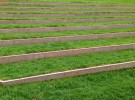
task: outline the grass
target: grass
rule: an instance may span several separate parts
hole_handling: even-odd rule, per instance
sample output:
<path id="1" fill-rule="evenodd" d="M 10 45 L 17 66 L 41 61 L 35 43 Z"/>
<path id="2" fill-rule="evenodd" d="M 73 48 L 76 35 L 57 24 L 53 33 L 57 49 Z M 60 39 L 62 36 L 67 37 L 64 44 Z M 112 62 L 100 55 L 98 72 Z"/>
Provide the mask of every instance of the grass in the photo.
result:
<path id="1" fill-rule="evenodd" d="M 83 5 L 81 4 L 86 5 L 105 5 L 103 4 L 112 5 L 116 5 L 116 3 L 106 2 L 94 2 L 94 0 L 92 2 L 92 0 L 88 2 L 73 2 L 75 1 L 71 2 L 69 2 L 71 1 L 67 2 L 60 0 L 62 1 L 59 1 L 55 2 L 57 1 L 51 2 L 46 0 L 44 1 L 47 3 L 42 2 L 39 1 L 41 0 L 37 1 L 39 3 L 34 2 L 36 3 L 30 2 L 33 0 L 26 1 L 28 2 L 22 2 L 26 0 L 24 0 L 20 1 L 20 3 L 18 0 L 14 0 L 14 2 L 10 0 L 11 1 L 7 1 L 3 3 L 6 4 L 13 5 L 11 4 L 16 5 L 18 4 L 19 5 L 25 4 L 24 5 Z M 19 2 L 15 2 L 17 1 Z M 49 2 L 49 4 L 48 3 Z"/>
<path id="2" fill-rule="evenodd" d="M 0 34 L 0 40 L 15 39 L 20 39 L 24 38 L 22 39 L 32 38 L 36 38 L 51 37 L 63 36 L 67 36 L 82 35 L 97 34 L 107 34 L 112 33 L 127 32 L 135 32 L 135 28 L 121 28 L 117 29 L 107 29 L 93 30 L 86 30 L 72 31 L 57 32 L 42 33 L 37 33 L 23 34 L 18 34 L 20 33 L 16 34 L 12 33 L 13 34 Z"/>
<path id="3" fill-rule="evenodd" d="M 67 78 L 55 80 L 30 84 L 19 85 L 4 87 L 0 87 L 0 100 L 14 100 L 12 99 L 19 100 L 31 100 L 29 99 L 36 100 L 81 100 L 125 100 L 134 100 L 135 98 L 135 90 L 134 92 L 135 86 L 135 69 L 133 68 L 131 69 L 130 69 L 115 71 L 104 72 L 90 75 L 81 76 L 79 77 Z"/>
<path id="4" fill-rule="evenodd" d="M 83 10 L 78 10 L 76 11 L 72 10 L 66 11 L 68 10 L 64 11 L 57 11 L 59 10 L 55 11 L 17 11 L 13 10 L 15 11 L 0 11 L 0 14 L 91 14 L 104 13 L 102 14 L 109 13 L 121 13 L 134 14 L 135 12 L 134 10 L 126 10 L 122 11 L 118 10 L 102 10 L 104 11 L 98 10 L 92 11 L 88 10 L 82 11 Z"/>
<path id="5" fill-rule="evenodd" d="M 65 7 L 61 6 L 55 6 L 54 8 L 52 7 L 39 7 L 41 6 L 37 7 L 35 7 L 29 6 L 31 7 L 27 6 L 0 6 L 0 10 L 1 8 L 3 9 L 7 8 L 5 9 L 11 9 L 9 10 L 13 9 L 17 9 L 15 10 L 22 9 L 19 11 L 26 9 L 30 10 L 28 11 L 39 10 L 64 10 L 62 9 L 66 10 L 64 9 L 71 10 L 79 10 L 77 9 L 84 10 L 97 10 L 101 9 L 106 10 L 108 9 L 113 10 L 118 9 L 123 10 L 121 9 L 128 10 L 134 10 L 135 8 L 131 7 L 134 5 L 129 6 L 131 5 L 125 5 L 125 7 L 122 7 L 124 5 L 119 6 L 115 6 L 111 7 L 113 6 L 109 7 L 98 6 L 95 8 L 91 6 L 87 7 L 83 6 L 85 7 L 82 6 L 78 7 L 77 6 L 73 6 L 72 8 L 68 6 L 63 6 Z M 31 9 L 34 8 L 36 9 Z"/>
<path id="6" fill-rule="evenodd" d="M 91 75 L 87 75 L 78 77 L 59 79 L 46 82 L 42 82 L 29 84 L 17 85 L 5 87 L 0 87 L 0 100 L 135 100 L 135 68 L 130 69 L 115 71 L 104 72 Z M 123 62 L 135 60 L 135 49 L 130 50 L 124 50 L 112 52 L 100 53 L 91 54 L 74 56 L 44 59 L 26 62 L 7 64 L 0 65 L 0 79 L 9 79 L 41 74 L 46 73 L 66 70 L 92 66 L 102 65 L 106 64 Z M 122 28 L 120 29 L 95 30 L 74 31 L 58 32 L 42 33 L 20 34 L 0 34 L 0 39 L 9 39 L 30 38 L 48 37 L 57 36 L 64 36 L 75 35 L 98 34 L 104 34 L 120 32 L 135 32 L 135 28 Z M 129 4 L 135 4 L 135 0 L 78 0 L 30 0 L 36 2 L 44 1 L 63 2 L 94 2 L 105 3 L 112 2 L 110 3 Z M 26 18 L 0 18 L 0 20 L 18 20 L 22 19 L 26 20 L 39 19 L 45 20 L 52 19 L 66 19 L 87 18 L 89 16 L 79 17 L 81 16 L 75 17 L 63 17 L 59 16 L 61 17 L 57 17 L 31 18 L 32 17 Z M 6 28 L 23 27 L 41 27 L 46 25 L 36 25 L 23 25 L 19 26 L 15 25 L 4 25 L 6 26 L 1 25 L 0 27 Z M 122 39 L 118 39 L 119 42 L 112 39 L 108 40 L 113 43 L 117 42 L 117 43 L 121 43 L 127 42 L 135 40 L 128 38 Z M 79 41 L 75 41 L 75 46 L 79 46 L 84 43 L 84 47 L 85 46 L 89 45 L 90 41 Z M 105 42 L 105 39 L 97 41 L 97 46 Z M 94 16 L 89 18 L 101 18 L 101 16 L 97 17 Z M 6 52 L 6 50 L 4 51 L 1 48 L 0 52 Z M 105 44 L 111 44 L 107 40 Z M 94 41 L 92 45 L 96 45 Z M 17 0 L 9 0 L 12 1 L 19 1 Z M 29 1 L 27 0 L 20 0 L 23 1 Z M 72 24 L 65 24 L 68 25 L 74 25 Z M 57 24 L 53 25 L 57 27 Z M 90 25 L 89 23 L 84 25 Z M 73 45 L 72 43 L 67 45 Z M 112 18 L 117 17 L 116 15 Z M 120 17 L 125 17 L 124 15 Z M 12 49 L 17 49 L 13 47 Z M 79 23 L 76 24 L 80 25 Z M 41 8 L 43 7 L 38 7 Z M 62 25 L 64 24 L 59 24 Z M 63 45 L 65 44 L 60 44 Z M 34 45 L 37 46 L 39 45 Z"/>
<path id="7" fill-rule="evenodd" d="M 99 3 L 95 2 L 97 3 L 91 3 L 93 2 L 89 3 L 88 2 L 86 3 L 77 3 L 79 4 L 76 3 L 72 4 L 74 3 L 67 4 L 69 3 L 58 4 L 60 3 L 45 4 L 32 4 L 24 3 L 20 3 L 16 2 L 18 3 L 9 3 L 6 5 L 5 3 L 6 6 L 10 6 L 25 7 L 53 7 L 51 8 L 55 7 L 53 8 L 58 7 L 66 7 L 64 6 L 69 7 L 81 7 L 79 6 L 84 7 L 93 7 L 102 6 L 100 7 L 107 6 L 108 7 L 113 6 L 111 7 L 117 6 L 115 7 L 120 6 L 132 6 L 134 5 L 125 4 L 121 5 L 123 4 L 109 3 Z"/>
<path id="8" fill-rule="evenodd" d="M 105 39 L 89 40 L 74 41 L 66 42 L 58 42 L 43 44 L 36 44 L 28 45 L 18 46 L 14 46 L 0 47 L 0 56 L 14 55 L 21 54 L 35 53 L 40 52 L 54 51 L 59 50 L 74 49 L 81 48 L 96 47 L 101 46 L 116 45 L 124 44 L 135 43 L 135 37 L 128 37 L 124 38 L 119 38 Z"/>
<path id="9" fill-rule="evenodd" d="M 107 9 L 98 8 L 94 9 L 88 8 L 90 9 L 84 9 L 80 8 L 79 10 L 79 8 L 73 9 L 64 8 L 66 9 L 62 8 L 58 9 L 32 9 L 34 8 L 29 9 L 25 9 L 19 8 L 21 9 L 16 9 L 8 8 L 10 9 L 0 9 L 1 10 L 0 13 L 1 14 L 91 14 L 95 13 L 93 14 L 100 13 L 122 13 L 133 14 L 135 13 L 135 9 L 122 9 L 124 8 L 118 9 L 114 9 L 110 8 L 112 9 L 106 8 Z"/>
<path id="10" fill-rule="evenodd" d="M 62 9 L 60 8 L 67 9 L 65 8 L 70 9 L 82 9 L 80 8 L 85 9 L 95 9 L 94 7 L 94 5 L 92 6 L 72 6 L 72 8 L 69 6 L 52 6 L 54 7 L 50 6 L 51 7 L 47 6 L 42 6 L 44 7 L 40 6 L 36 7 L 37 6 L 33 7 L 35 6 L 1 6 L 0 4 L 0 8 L 16 8 L 14 9 L 19 8 L 25 9 L 26 8 L 40 9 Z M 107 8 L 119 9 L 123 8 L 124 9 L 134 9 L 132 6 L 134 5 L 129 6 L 131 5 L 126 5 L 114 6 L 100 5 L 98 6 L 96 6 L 96 10 L 98 8 L 102 8 L 100 9 L 104 8 L 108 9 Z M 126 7 L 123 7 L 124 6 Z"/>
<path id="11" fill-rule="evenodd" d="M 59 16 L 55 16 L 57 17 L 33 17 L 35 18 L 31 17 L 25 18 L 21 18 L 17 17 L 19 18 L 16 17 L 12 18 L 0 17 L 0 20 L 55 20 L 60 19 L 58 20 L 63 19 L 67 19 L 65 20 L 70 19 L 86 19 L 90 18 L 94 19 L 101 18 L 135 18 L 134 16 L 74 16 L 76 17 L 70 16 L 65 17 Z"/>
<path id="12" fill-rule="evenodd" d="M 4 79 L 10 79 L 22 77 L 35 75 L 48 73 L 53 72 L 69 70 L 73 69 L 82 68 L 86 68 L 86 67 L 102 65 L 106 64 L 110 64 L 124 62 L 135 60 L 135 49 L 130 49 L 132 50 L 124 50 L 112 52 L 108 52 L 100 53 L 89 54 L 74 56 L 65 57 L 51 58 L 38 60 L 26 62 L 15 63 L 9 64 L 4 64 L 0 65 L 0 74 L 1 72 L 0 79 L 6 80 Z"/>
<path id="13" fill-rule="evenodd" d="M 135 4 L 135 1 L 133 0 L 101 0 L 103 1 L 97 0 L 37 0 L 39 1 L 35 0 L 30 0 L 28 1 L 37 2 L 93 2 L 97 3 L 95 2 L 100 3 L 113 3 L 126 4 Z M 14 1 L 14 2 L 19 0 L 10 0 L 11 2 Z M 28 0 L 21 0 L 22 3 L 22 1 L 26 2 Z"/>
<path id="14" fill-rule="evenodd" d="M 44 24 L 0 24 L 0 29 L 6 29 L 21 28 L 31 28 L 46 27 L 54 27 L 69 26 L 89 26 L 104 25 L 108 25 L 123 24 L 135 24 L 135 21 L 114 21 L 112 22 L 83 22 L 69 23 L 58 23 L 54 24 L 56 23 L 52 24 L 54 23 Z"/>
<path id="15" fill-rule="evenodd" d="M 38 0 L 39 3 L 40 1 L 45 2 L 96 2 L 101 3 L 99 2 L 104 3 L 102 2 L 110 3 L 108 2 L 113 3 L 127 4 L 135 4 L 135 1 L 133 0 L 127 0 L 129 1 L 125 0 L 112 0 L 114 1 L 110 0 L 101 0 L 103 1 L 97 0 Z M 37 2 L 37 0 L 30 0 L 36 2 Z M 25 1 L 26 0 L 24 0 L 24 1 Z"/>

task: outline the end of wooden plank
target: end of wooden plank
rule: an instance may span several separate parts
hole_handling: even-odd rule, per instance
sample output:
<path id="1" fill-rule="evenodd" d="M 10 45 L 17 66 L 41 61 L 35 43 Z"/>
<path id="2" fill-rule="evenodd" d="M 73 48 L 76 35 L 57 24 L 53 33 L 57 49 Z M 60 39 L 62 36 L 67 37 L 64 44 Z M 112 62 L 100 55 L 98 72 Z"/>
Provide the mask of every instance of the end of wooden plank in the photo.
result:
<path id="1" fill-rule="evenodd" d="M 3 82 L 4 81 L 0 80 L 0 86 L 4 86 Z"/>

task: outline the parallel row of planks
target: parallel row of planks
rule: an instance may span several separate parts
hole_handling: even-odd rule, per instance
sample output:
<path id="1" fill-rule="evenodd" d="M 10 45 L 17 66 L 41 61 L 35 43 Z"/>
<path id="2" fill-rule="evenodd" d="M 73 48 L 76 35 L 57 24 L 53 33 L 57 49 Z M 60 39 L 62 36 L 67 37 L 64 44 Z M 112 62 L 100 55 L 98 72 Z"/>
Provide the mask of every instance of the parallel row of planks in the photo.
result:
<path id="1" fill-rule="evenodd" d="M 135 20 L 134 16 L 133 18 L 96 18 L 74 19 L 61 19 L 43 20 L 39 19 L 31 20 L 22 20 L 21 18 L 29 18 L 33 17 L 38 18 L 50 17 L 54 18 L 59 16 L 66 17 L 88 16 L 130 16 L 130 17 L 135 15 L 135 13 L 130 11 L 131 8 L 131 10 L 135 8 L 135 5 L 125 5 L 129 10 L 125 12 L 121 11 L 117 11 L 117 9 L 126 9 L 122 7 L 124 6 L 123 5 L 113 4 L 107 4 L 85 3 L 67 3 L 61 2 L 57 3 L 47 2 L 43 3 L 39 2 L 35 3 L 20 3 L 6 2 L 0 5 L 0 10 L 5 12 L 8 11 L 12 13 L 10 14 L 6 14 L 0 13 L 0 18 L 4 18 L 2 19 L 4 20 L 0 20 L 0 24 L 4 25 L 5 24 L 36 24 L 40 23 L 44 24 L 49 23 L 64 23 L 75 22 L 73 23 L 82 22 L 101 22 L 122 21 L 133 21 Z M 4 64 L 18 62 L 28 61 L 40 59 L 53 57 L 68 56 L 100 52 L 105 52 L 121 50 L 126 49 L 135 49 L 135 43 L 131 43 L 133 44 L 129 44 L 115 45 L 98 47 L 86 48 L 75 49 L 58 51 L 44 52 L 25 54 L 18 55 L 4 56 L 0 56 L 0 64 Z M 130 62 L 121 63 L 94 67 L 88 68 L 79 69 L 53 73 L 34 76 L 23 78 L 4 81 L 0 80 L 0 84 L 4 86 L 8 85 L 24 83 L 36 82 L 41 81 L 53 79 L 62 78 L 72 76 L 82 75 L 87 74 L 99 72 L 103 71 L 116 70 L 120 69 L 127 68 L 135 67 L 135 63 L 134 61 L 130 61 Z M 135 32 L 120 32 L 122 33 L 102 34 L 81 35 L 71 36 L 50 37 L 36 38 L 22 39 L 0 40 L 0 46 L 6 47 L 7 46 L 24 45 L 37 44 L 44 43 L 69 41 L 82 40 L 92 40 L 99 39 L 114 38 L 129 37 L 133 37 L 135 36 Z M 52 27 L 22 28 L 4 29 L 0 29 L 0 35 L 5 34 L 29 34 L 33 33 L 44 32 L 46 35 L 46 32 L 55 32 L 79 30 L 88 30 L 107 29 L 128 28 L 135 28 L 135 24 L 114 24 L 116 25 L 84 26 L 72 26 Z M 23 11 L 25 12 L 26 8 L 30 13 L 30 10 L 34 8 L 35 11 L 43 11 L 41 12 L 48 11 L 53 11 L 57 12 L 57 8 L 61 11 L 62 8 L 65 8 L 72 12 L 72 14 L 67 13 L 65 14 L 26 14 L 17 14 L 16 12 Z M 97 9 L 102 9 L 100 8 L 116 9 L 116 11 L 114 12 L 107 12 L 103 11 L 99 12 L 96 12 Z M 85 13 L 83 12 L 87 9 L 88 10 L 93 7 L 97 7 L 96 8 L 94 13 Z M 74 14 L 76 11 L 80 9 L 85 9 L 80 13 Z M 7 19 L 11 19 L 14 18 L 19 18 L 21 19 L 19 20 L 7 20 Z"/>

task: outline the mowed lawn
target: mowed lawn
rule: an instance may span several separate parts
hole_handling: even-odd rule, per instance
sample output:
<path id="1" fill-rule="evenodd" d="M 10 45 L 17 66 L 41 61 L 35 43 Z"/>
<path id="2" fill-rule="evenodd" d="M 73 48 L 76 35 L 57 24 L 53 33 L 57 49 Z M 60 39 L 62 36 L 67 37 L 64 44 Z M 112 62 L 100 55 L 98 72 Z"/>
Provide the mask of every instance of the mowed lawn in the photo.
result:
<path id="1" fill-rule="evenodd" d="M 21 39 L 36 38 L 51 37 L 65 36 L 69 36 L 82 35 L 98 34 L 108 34 L 112 33 L 116 34 L 114 33 L 127 32 L 135 32 L 135 28 L 118 28 L 116 29 L 103 29 L 99 30 L 101 29 L 97 30 L 86 30 L 72 31 L 57 32 L 49 32 L 43 33 L 45 32 L 40 33 L 36 33 L 24 34 L 17 34 L 11 33 L 13 34 L 9 33 L 11 34 L 0 34 L 0 39 L 2 40 L 17 39 Z"/>
<path id="2" fill-rule="evenodd" d="M 84 22 L 70 23 L 64 23 L 50 24 L 16 24 L 4 25 L 0 25 L 0 29 L 6 29 L 21 28 L 33 28 L 42 27 L 40 28 L 45 27 L 55 27 L 70 26 L 96 26 L 100 25 L 98 26 L 104 25 L 108 25 L 123 24 L 135 24 L 135 21 L 116 21 L 118 22 L 112 21 L 114 22 L 94 22 L 96 23 L 92 22 Z"/>
<path id="3" fill-rule="evenodd" d="M 34 83 L 23 84 L 3 87 L 4 86 L 0 86 L 0 100 L 135 100 L 135 68 L 128 69 L 124 69 L 116 71 L 103 72 L 81 76 L 53 80 Z M 12 79 L 30 76 L 34 75 L 45 74 L 49 73 L 75 69 L 84 68 L 101 65 L 118 63 L 130 61 L 135 61 L 135 49 L 130 49 L 128 50 L 122 50 L 118 51 L 88 54 L 74 56 L 64 57 L 60 57 L 30 61 L 22 62 L 7 64 L 0 64 L 0 80 Z M 3 56 L 22 54 L 34 53 L 50 51 L 71 49 L 104 46 L 126 44 L 135 43 L 135 37 L 128 37 L 124 38 L 101 39 L 93 40 L 82 40 L 66 42 L 60 42 L 41 44 L 35 44 L 29 45 L 0 47 L 0 57 Z M 135 32 L 135 28 L 129 28 L 109 29 L 87 30 L 54 32 L 21 34 L 20 33 L 16 34 L 13 33 L 9 34 L 0 34 L 0 40 L 20 39 L 39 38 L 49 37 L 66 36 L 82 35 L 99 34 L 106 34 L 124 32 Z M 0 29 L 28 28 L 50 27 L 83 26 L 91 26 L 106 25 L 129 24 L 135 24 L 135 21 L 130 21 L 122 20 L 124 21 L 102 22 L 79 22 L 74 23 L 72 22 L 64 23 L 32 24 L 0 24 Z M 135 18 L 135 17 L 127 13 L 127 16 L 77 16 L 65 17 L 61 16 L 57 17 L 29 17 L 24 18 L 18 17 L 0 17 L 0 20 L 33 20 L 31 19 L 38 20 L 43 20 L 74 19 L 97 18 Z M 126 4 L 130 5 L 135 4 L 135 0 L 21 0 L 25 2 L 23 3 L 32 2 L 76 2 L 82 5 L 87 2 L 93 2 L 94 5 L 97 2 L 103 4 L 122 4 Z M 5 13 L 20 13 L 22 12 L 16 11 L 8 11 Z M 12 2 L 20 0 L 6 0 Z M 32 11 L 34 14 L 38 11 Z M 6 12 L 3 9 L 2 13 Z M 25 14 L 30 12 L 24 12 Z"/>
<path id="4" fill-rule="evenodd" d="M 128 37 L 124 38 L 118 38 L 104 39 L 88 40 L 73 41 L 67 42 L 57 42 L 42 44 L 34 44 L 30 45 L 14 46 L 0 47 L 0 56 L 6 56 L 10 55 L 25 54 L 31 53 L 46 52 L 53 51 L 64 50 L 75 49 L 86 48 L 95 47 L 106 46 L 119 45 L 126 44 L 135 43 L 135 37 Z"/>
<path id="5" fill-rule="evenodd" d="M 111 64 L 120 63 L 131 61 L 134 61 L 135 59 L 135 49 L 131 49 L 129 50 L 124 50 L 109 52 L 98 53 L 90 54 L 79 55 L 75 56 L 61 57 L 53 58 L 43 59 L 31 61 L 15 63 L 10 64 L 0 65 L 0 74 L 1 72 L 0 81 L 1 79 L 3 80 L 19 78 L 24 77 L 35 75 L 46 74 L 54 72 L 56 72 L 70 70 L 82 68 L 86 68 L 95 66 Z"/>
<path id="6" fill-rule="evenodd" d="M 36 1 L 40 2 L 39 1 L 49 2 L 47 1 L 56 2 L 99 2 L 103 3 L 106 2 L 117 3 L 121 3 L 125 4 L 123 3 L 128 4 L 126 3 L 131 4 L 133 4 L 134 3 L 135 5 L 135 0 L 30 0 L 33 1 L 38 2 Z M 27 0 L 23 0 L 25 1 Z M 17 1 L 18 0 L 16 0 L 16 1 Z"/>
<path id="7" fill-rule="evenodd" d="M 32 84 L 28 84 L 18 85 L 6 87 L 0 87 L 0 100 L 135 100 L 135 69 L 128 69 L 124 70 L 115 71 L 99 73 L 96 74 L 83 76 L 77 77 L 54 80 L 46 82 L 36 83 Z"/>

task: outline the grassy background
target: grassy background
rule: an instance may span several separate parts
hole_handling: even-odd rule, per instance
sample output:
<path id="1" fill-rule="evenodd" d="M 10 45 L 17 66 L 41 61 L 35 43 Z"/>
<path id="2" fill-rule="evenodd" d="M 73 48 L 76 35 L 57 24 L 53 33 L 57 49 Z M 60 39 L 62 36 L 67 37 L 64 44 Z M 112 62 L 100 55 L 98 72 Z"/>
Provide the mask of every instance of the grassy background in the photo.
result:
<path id="1" fill-rule="evenodd" d="M 107 34 L 112 33 L 127 32 L 135 32 L 135 28 L 121 28 L 117 29 L 108 29 L 94 30 L 86 30 L 72 31 L 57 32 L 49 32 L 37 33 L 23 34 L 18 34 L 20 33 L 16 34 L 12 33 L 13 34 L 0 34 L 0 40 L 15 39 L 20 39 L 24 38 L 22 39 L 35 38 L 49 37 L 64 36 L 70 36 L 79 35 L 83 35 L 98 34 Z"/>
<path id="2" fill-rule="evenodd" d="M 27 84 L 19 85 L 4 87 L 0 87 L 0 100 L 134 100 L 135 98 L 135 69 L 133 68 L 131 69 L 124 70 L 105 72 L 99 73 L 91 75 L 87 75 L 78 77 L 69 78 L 54 80 L 46 82 L 43 82 L 31 84 Z"/>
<path id="3" fill-rule="evenodd" d="M 51 58 L 38 60 L 23 62 L 7 64 L 4 64 L 0 65 L 0 70 L 1 76 L 0 74 L 0 79 L 11 79 L 20 77 L 36 75 L 53 72 L 69 70 L 81 68 L 86 68 L 86 67 L 102 65 L 118 63 L 123 62 L 131 61 L 135 60 L 135 49 L 132 49 L 128 50 L 123 50 L 110 52 L 106 52 L 90 54 L 79 55 L 75 56 L 63 57 Z"/>
<path id="4" fill-rule="evenodd" d="M 33 44 L 29 45 L 15 46 L 0 47 L 0 56 L 14 55 L 21 54 L 35 53 L 42 52 L 52 51 L 61 50 L 76 49 L 82 48 L 97 47 L 102 46 L 117 45 L 124 44 L 135 43 L 135 37 L 128 37 L 124 38 L 118 38 L 104 39 L 88 40 L 80 40 L 76 41 L 62 42 L 44 43 L 46 44 Z"/>
<path id="5" fill-rule="evenodd" d="M 30 28 L 45 27 L 56 27 L 71 26 L 92 26 L 103 25 L 107 25 L 122 24 L 135 24 L 135 21 L 112 21 L 114 22 L 110 21 L 112 22 L 82 22 L 70 23 L 72 22 L 66 23 L 55 23 L 41 24 L 0 24 L 0 29 L 6 29 L 21 28 Z"/>
<path id="6" fill-rule="evenodd" d="M 135 4 L 135 0 L 24 0 L 27 1 L 31 1 L 40 2 L 38 1 L 47 2 L 49 1 L 54 2 L 103 2 L 101 3 L 105 2 L 118 3 L 123 3 L 127 4 L 127 3 L 131 4 Z M 18 0 L 16 0 L 16 1 L 17 1 Z"/>
<path id="7" fill-rule="evenodd" d="M 41 0 L 41 1 L 63 1 L 63 2 L 66 1 L 66 2 L 69 2 L 70 1 L 70 2 L 78 2 L 79 1 L 79 2 L 102 2 L 103 3 L 103 2 L 112 2 L 112 3 L 131 3 L 132 4 L 132 3 L 135 3 L 135 1 L 134 0 Z M 34 1 L 37 1 L 37 0 L 34 0 Z M 39 1 L 39 0 L 38 1 Z"/>
<path id="8" fill-rule="evenodd" d="M 78 77 L 59 79 L 46 82 L 42 82 L 29 84 L 18 85 L 5 87 L 0 87 L 0 100 L 81 100 L 135 100 L 135 68 L 131 68 L 133 69 L 128 69 L 124 70 L 114 71 L 99 73 L 91 75 L 87 75 Z M 135 50 L 124 50 L 122 51 L 113 52 L 105 53 L 95 53 L 95 54 L 67 57 L 54 58 L 38 60 L 29 62 L 25 62 L 17 63 L 10 64 L 0 65 L 0 78 L 6 79 L 10 78 L 17 77 L 27 76 L 35 74 L 52 72 L 53 71 L 64 70 L 73 68 L 77 68 L 91 66 L 106 64 L 111 63 L 117 63 L 126 61 L 135 60 Z M 0 34 L 0 38 L 2 39 L 21 38 L 38 37 L 53 36 L 74 35 L 93 34 L 91 33 L 97 34 L 113 32 L 130 31 L 135 31 L 133 28 L 129 28 L 131 29 L 118 29 L 90 31 L 78 31 L 58 32 L 46 34 L 44 33 L 37 34 L 39 33 L 33 34 L 10 34 L 4 35 Z M 23 1 L 27 2 L 34 1 L 38 2 L 42 1 L 63 2 L 95 2 L 108 3 L 106 2 L 125 4 L 135 4 L 135 0 L 8 0 L 11 1 Z M 23 26 L 5 25 L 1 25 L 0 27 L 5 28 L 25 27 Z M 37 27 L 41 25 L 37 25 L 36 27 Z M 74 25 L 72 24 L 67 24 L 70 25 Z M 32 27 L 30 26 L 25 26 L 28 27 Z"/>

